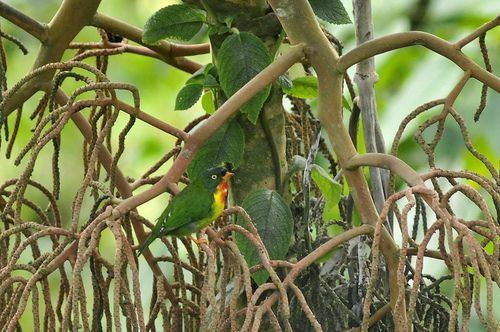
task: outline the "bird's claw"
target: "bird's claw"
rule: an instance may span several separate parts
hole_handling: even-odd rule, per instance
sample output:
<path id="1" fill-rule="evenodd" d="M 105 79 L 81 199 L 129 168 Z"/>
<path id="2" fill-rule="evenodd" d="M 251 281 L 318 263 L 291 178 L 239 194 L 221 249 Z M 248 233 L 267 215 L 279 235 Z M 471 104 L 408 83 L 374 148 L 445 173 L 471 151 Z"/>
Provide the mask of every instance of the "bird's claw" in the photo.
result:
<path id="1" fill-rule="evenodd" d="M 203 244 L 207 244 L 208 246 L 209 241 L 207 239 L 203 238 L 197 239 L 190 235 L 188 235 L 187 238 L 195 243 L 197 243 L 196 244 L 200 250 L 203 250 L 201 246 Z"/>

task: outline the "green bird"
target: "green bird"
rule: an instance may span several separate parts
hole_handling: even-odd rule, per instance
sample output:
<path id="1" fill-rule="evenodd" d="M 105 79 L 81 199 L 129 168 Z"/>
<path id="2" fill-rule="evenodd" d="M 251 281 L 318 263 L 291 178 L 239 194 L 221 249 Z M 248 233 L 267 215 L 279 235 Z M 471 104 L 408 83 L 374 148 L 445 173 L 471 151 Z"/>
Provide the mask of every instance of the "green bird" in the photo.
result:
<path id="1" fill-rule="evenodd" d="M 206 170 L 202 173 L 173 198 L 157 220 L 156 224 L 152 231 L 140 247 L 138 256 L 157 238 L 165 235 L 182 236 L 187 236 L 191 238 L 190 234 L 198 231 L 206 227 L 220 216 L 225 207 L 227 198 L 228 188 L 228 180 L 233 174 L 225 167 L 215 167 Z"/>

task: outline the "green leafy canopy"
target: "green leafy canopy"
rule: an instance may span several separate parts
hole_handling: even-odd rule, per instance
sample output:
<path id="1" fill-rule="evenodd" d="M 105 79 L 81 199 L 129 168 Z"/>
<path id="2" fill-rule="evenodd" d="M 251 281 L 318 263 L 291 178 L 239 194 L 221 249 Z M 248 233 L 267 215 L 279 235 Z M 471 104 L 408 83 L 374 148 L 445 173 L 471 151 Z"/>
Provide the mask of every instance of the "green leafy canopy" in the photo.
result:
<path id="1" fill-rule="evenodd" d="M 258 189 L 247 195 L 242 204 L 242 206 L 250 216 L 268 252 L 271 259 L 276 259 L 280 260 L 285 258 L 290 245 L 293 228 L 293 219 L 292 214 L 288 206 L 282 197 L 275 191 L 267 189 Z M 260 257 L 254 245 L 245 236 L 238 232 L 235 232 L 235 240 L 238 247 L 245 258 L 249 266 L 253 266 L 261 262 Z M 259 285 L 265 282 L 269 276 L 267 271 L 263 270 L 252 274 L 252 278 Z M 242 218 L 238 217 L 236 223 L 242 227 L 247 228 L 246 224 Z"/>
<path id="2" fill-rule="evenodd" d="M 154 13 L 147 21 L 144 27 L 144 33 L 142 39 L 143 42 L 147 44 L 154 44 L 165 38 L 170 38 L 184 41 L 188 41 L 198 33 L 206 19 L 204 14 L 184 4 L 177 4 L 165 7 Z"/>
<path id="3" fill-rule="evenodd" d="M 228 98 L 235 93 L 249 81 L 270 64 L 272 60 L 269 51 L 261 40 L 253 34 L 246 32 L 241 32 L 228 37 L 222 44 L 217 56 L 217 62 L 219 78 L 222 89 Z M 241 113 L 247 113 L 249 120 L 255 124 L 261 109 L 270 92 L 270 86 L 267 86 L 247 102 L 241 109 Z"/>

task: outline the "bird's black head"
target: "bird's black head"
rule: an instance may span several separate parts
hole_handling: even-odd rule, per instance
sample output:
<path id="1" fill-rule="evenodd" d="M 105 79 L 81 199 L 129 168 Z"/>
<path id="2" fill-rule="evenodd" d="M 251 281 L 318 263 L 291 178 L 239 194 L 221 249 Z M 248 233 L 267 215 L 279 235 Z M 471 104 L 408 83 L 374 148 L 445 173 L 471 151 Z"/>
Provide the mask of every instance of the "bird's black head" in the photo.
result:
<path id="1" fill-rule="evenodd" d="M 203 183 L 206 188 L 211 191 L 215 191 L 217 187 L 222 181 L 226 181 L 233 173 L 229 172 L 227 168 L 222 166 L 220 167 L 216 167 L 210 168 L 203 172 L 199 178 Z"/>

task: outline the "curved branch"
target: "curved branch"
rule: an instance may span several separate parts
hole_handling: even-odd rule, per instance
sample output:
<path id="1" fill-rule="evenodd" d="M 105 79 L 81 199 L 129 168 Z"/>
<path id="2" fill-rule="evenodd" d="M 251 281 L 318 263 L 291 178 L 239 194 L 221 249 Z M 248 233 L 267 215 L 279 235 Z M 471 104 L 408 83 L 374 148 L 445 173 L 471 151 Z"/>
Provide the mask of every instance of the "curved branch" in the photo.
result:
<path id="1" fill-rule="evenodd" d="M 125 43 L 105 43 L 101 42 L 96 44 L 90 44 L 85 45 L 85 43 L 74 43 L 70 44 L 68 48 L 75 49 L 90 49 L 75 56 L 70 60 L 75 61 L 80 61 L 86 58 L 91 57 L 102 55 L 117 55 L 125 53 L 129 53 L 136 54 L 158 59 L 164 61 L 161 55 L 150 49 L 142 46 L 132 45 Z"/>
<path id="2" fill-rule="evenodd" d="M 48 29 L 46 24 L 41 23 L 12 7 L 0 0 L 0 15 L 28 33 L 43 43 L 47 39 L 48 35 Z"/>
<path id="3" fill-rule="evenodd" d="M 401 177 L 408 185 L 413 186 L 420 185 L 424 183 L 419 174 L 412 168 L 402 160 L 392 155 L 380 153 L 367 153 L 365 154 L 358 154 L 349 159 L 345 165 L 345 168 L 351 170 L 363 166 L 369 166 L 387 169 Z"/>
<path id="4" fill-rule="evenodd" d="M 33 66 L 33 70 L 49 63 L 54 63 L 60 61 L 68 45 L 81 30 L 81 29 L 87 25 L 91 18 L 95 13 L 100 3 L 100 0 L 91 0 L 83 2 L 79 0 L 65 0 L 60 7 L 48 25 L 47 36 L 42 45 Z M 50 70 L 41 74 L 37 80 L 32 80 L 23 85 L 19 91 L 3 105 L 4 107 L 1 111 L 7 114 L 20 106 L 50 81 L 54 75 L 55 70 Z"/>
<path id="5" fill-rule="evenodd" d="M 287 276 L 284 281 L 285 286 L 294 281 L 303 270 L 312 264 L 320 258 L 328 253 L 336 247 L 342 244 L 347 242 L 353 238 L 362 235 L 372 235 L 374 232 L 374 226 L 365 224 L 355 228 L 346 231 L 342 233 L 329 240 L 317 248 L 309 254 L 296 263 Z"/>
<path id="6" fill-rule="evenodd" d="M 483 34 L 499 25 L 500 25 L 500 15 L 497 16 L 497 17 L 489 22 L 486 23 L 465 37 L 455 43 L 455 46 L 460 49 L 475 39 L 479 37 Z"/>
<path id="7" fill-rule="evenodd" d="M 163 60 L 175 67 L 190 73 L 193 73 L 201 67 L 201 65 L 195 62 L 182 57 L 180 56 L 190 55 L 205 54 L 209 52 L 210 48 L 209 44 L 187 45 L 174 44 L 162 40 L 158 45 L 145 45 L 142 41 L 143 30 L 119 20 L 97 12 L 92 19 L 91 24 L 96 27 L 101 28 L 107 31 L 124 37 L 137 43 L 147 47 L 161 55 Z"/>
<path id="8" fill-rule="evenodd" d="M 391 308 L 391 307 L 390 303 L 386 303 L 386 304 L 376 311 L 368 320 L 368 327 L 371 327 L 378 322 L 383 319 L 386 314 L 390 312 Z M 361 332 L 361 327 L 356 327 L 348 330 L 342 331 L 345 332 Z"/>
<path id="9" fill-rule="evenodd" d="M 154 127 L 172 135 L 183 140 L 187 140 L 188 134 L 182 130 L 175 127 L 149 114 L 144 112 L 139 109 L 119 100 L 111 101 L 116 107 L 125 112 L 149 124 Z"/>
<path id="10" fill-rule="evenodd" d="M 472 77 L 473 77 L 500 93 L 500 79 L 482 68 L 477 64 L 461 52 L 459 47 L 436 36 L 428 33 L 417 31 L 411 32 L 403 32 L 390 35 L 368 41 L 340 57 L 338 61 L 338 70 L 345 72 L 348 68 L 357 63 L 373 56 L 393 50 L 415 45 L 421 45 L 449 59 L 465 71 L 470 71 Z"/>

